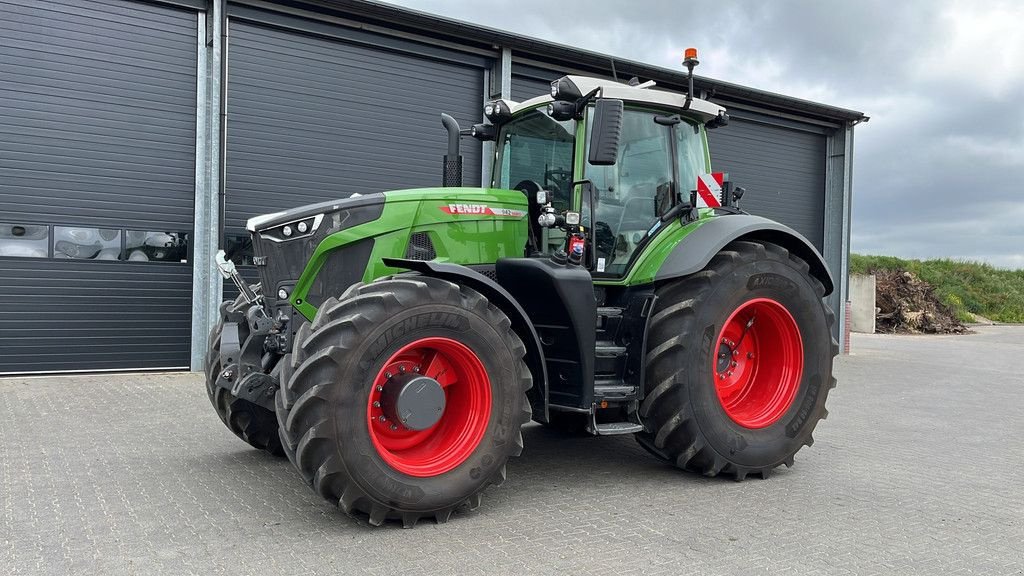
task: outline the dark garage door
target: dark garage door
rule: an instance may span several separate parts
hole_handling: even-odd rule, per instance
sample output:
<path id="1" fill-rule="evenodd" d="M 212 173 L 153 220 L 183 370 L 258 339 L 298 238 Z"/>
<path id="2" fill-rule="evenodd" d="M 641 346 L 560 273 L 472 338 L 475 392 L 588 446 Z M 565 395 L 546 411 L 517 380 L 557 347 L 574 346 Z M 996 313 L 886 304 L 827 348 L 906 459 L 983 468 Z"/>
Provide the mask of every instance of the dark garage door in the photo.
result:
<path id="1" fill-rule="evenodd" d="M 256 215 L 351 195 L 394 189 L 440 185 L 446 134 L 440 123 L 440 112 L 452 114 L 464 127 L 480 121 L 482 110 L 482 70 L 478 66 L 424 57 L 379 46 L 276 28 L 233 19 L 230 28 L 226 234 L 242 234 L 245 220 Z M 480 147 L 475 141 L 463 139 L 466 185 L 479 185 Z M 293 20 L 290 25 L 303 26 L 303 21 Z M 331 28 L 316 28 L 330 34 Z"/>
<path id="2" fill-rule="evenodd" d="M 513 75 L 511 79 L 511 100 L 518 102 L 523 102 L 538 96 L 547 95 L 550 91 L 550 82 L 558 77 L 556 76 L 546 81 L 527 76 L 519 75 Z"/>
<path id="3" fill-rule="evenodd" d="M 191 233 L 194 192 L 197 15 L 192 12 L 116 0 L 0 0 L 0 294 L 0 319 L 0 373 L 77 370 L 185 367 L 189 364 L 191 306 L 191 267 L 186 237 Z"/>
<path id="4" fill-rule="evenodd" d="M 732 120 L 727 127 L 708 131 L 709 146 L 714 170 L 726 172 L 734 183 L 748 189 L 740 205 L 746 211 L 784 223 L 806 236 L 818 249 L 822 251 L 824 227 L 826 136 L 812 126 L 805 130 L 798 127 L 782 125 L 744 111 L 730 111 Z"/>

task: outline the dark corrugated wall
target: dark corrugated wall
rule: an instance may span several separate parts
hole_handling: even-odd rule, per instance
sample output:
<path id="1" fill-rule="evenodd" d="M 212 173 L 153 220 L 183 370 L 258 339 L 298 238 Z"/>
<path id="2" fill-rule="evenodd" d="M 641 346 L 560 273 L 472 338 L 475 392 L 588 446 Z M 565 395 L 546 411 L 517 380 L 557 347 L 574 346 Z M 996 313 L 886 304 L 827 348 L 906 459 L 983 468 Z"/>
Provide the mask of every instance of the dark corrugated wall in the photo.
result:
<path id="1" fill-rule="evenodd" d="M 728 172 L 731 181 L 747 190 L 740 206 L 748 212 L 769 218 L 790 226 L 808 238 L 821 251 L 823 247 L 825 194 L 826 136 L 819 131 L 810 131 L 771 123 L 752 113 L 738 110 L 731 113 L 732 120 L 727 127 L 709 131 L 708 137 L 713 169 L 720 172 Z"/>
<path id="2" fill-rule="evenodd" d="M 482 112 L 482 73 L 481 69 L 247 23 L 231 22 L 229 65 L 227 196 L 226 223 L 230 232 L 240 232 L 249 217 L 315 202 L 385 190 L 440 185 L 446 137 L 439 115 L 446 111 L 467 127 L 480 120 Z M 478 186 L 480 174 L 480 145 L 471 139 L 463 139 L 465 185 Z"/>
<path id="3" fill-rule="evenodd" d="M 190 233 L 193 225 L 195 136 L 197 15 L 193 12 L 118 0 L 0 0 L 0 236 L 7 235 L 0 261 L 0 318 L 0 373 L 82 369 L 188 367 L 191 317 L 191 263 L 52 258 L 46 252 L 95 256 L 91 243 L 99 242 L 96 229 L 118 232 L 106 256 L 117 258 L 125 231 Z M 43 241 L 42 258 L 10 256 L 26 252 L 24 226 L 48 226 L 50 248 Z"/>

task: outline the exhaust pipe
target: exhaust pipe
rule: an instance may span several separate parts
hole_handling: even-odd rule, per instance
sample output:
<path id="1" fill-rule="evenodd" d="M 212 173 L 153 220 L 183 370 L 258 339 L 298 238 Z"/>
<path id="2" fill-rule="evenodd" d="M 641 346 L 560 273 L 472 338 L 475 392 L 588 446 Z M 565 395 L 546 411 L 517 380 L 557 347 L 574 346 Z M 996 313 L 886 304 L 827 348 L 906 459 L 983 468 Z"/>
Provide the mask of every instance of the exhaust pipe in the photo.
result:
<path id="1" fill-rule="evenodd" d="M 442 187 L 461 187 L 463 182 L 463 160 L 460 154 L 460 129 L 456 120 L 448 114 L 442 113 L 441 116 L 442 124 L 448 133 L 448 151 L 444 158 L 442 181 Z"/>

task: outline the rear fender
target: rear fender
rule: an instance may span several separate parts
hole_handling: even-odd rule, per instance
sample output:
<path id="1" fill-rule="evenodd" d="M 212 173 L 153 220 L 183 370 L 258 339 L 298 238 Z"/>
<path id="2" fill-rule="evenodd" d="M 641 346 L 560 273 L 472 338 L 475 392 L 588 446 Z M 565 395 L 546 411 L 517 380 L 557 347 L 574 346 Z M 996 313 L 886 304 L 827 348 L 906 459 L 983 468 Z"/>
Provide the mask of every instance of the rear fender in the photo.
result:
<path id="1" fill-rule="evenodd" d="M 705 268 L 712 258 L 729 243 L 738 240 L 759 240 L 773 243 L 783 247 L 809 264 L 811 274 L 824 285 L 826 297 L 835 289 L 832 276 L 821 254 L 806 238 L 791 228 L 762 217 L 744 214 L 729 214 L 709 219 L 683 238 L 663 262 L 654 278 L 655 283 L 693 274 Z"/>
<path id="2" fill-rule="evenodd" d="M 526 348 L 526 362 L 533 380 L 533 386 L 528 393 L 535 421 L 548 422 L 548 385 L 546 365 L 539 337 L 533 325 L 525 311 L 509 292 L 493 280 L 465 266 L 455 264 L 392 258 L 384 258 L 383 263 L 389 267 L 411 270 L 427 276 L 437 277 L 460 285 L 465 285 L 482 294 L 509 317 L 513 329 L 523 342 Z"/>

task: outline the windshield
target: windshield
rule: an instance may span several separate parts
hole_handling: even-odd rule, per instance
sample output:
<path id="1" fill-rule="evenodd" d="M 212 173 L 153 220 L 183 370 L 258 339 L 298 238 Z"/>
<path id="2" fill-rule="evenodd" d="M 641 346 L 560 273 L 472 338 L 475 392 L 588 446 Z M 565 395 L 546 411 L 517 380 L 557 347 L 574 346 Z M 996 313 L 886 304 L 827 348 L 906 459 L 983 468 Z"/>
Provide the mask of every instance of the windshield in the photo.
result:
<path id="1" fill-rule="evenodd" d="M 571 184 L 573 180 L 573 165 L 576 121 L 556 121 L 539 109 L 535 109 L 506 124 L 501 128 L 497 142 L 497 160 L 492 182 L 493 187 L 508 189 L 531 189 L 527 182 L 536 183 L 542 189 L 552 192 L 554 206 L 565 210 L 571 200 Z"/>

